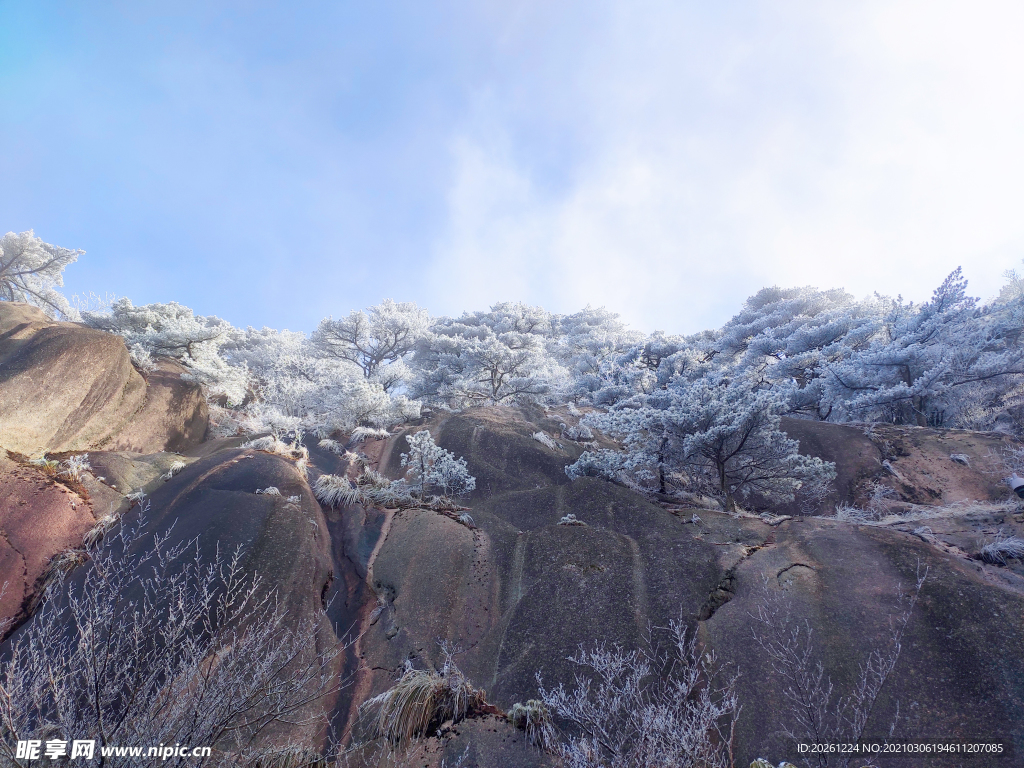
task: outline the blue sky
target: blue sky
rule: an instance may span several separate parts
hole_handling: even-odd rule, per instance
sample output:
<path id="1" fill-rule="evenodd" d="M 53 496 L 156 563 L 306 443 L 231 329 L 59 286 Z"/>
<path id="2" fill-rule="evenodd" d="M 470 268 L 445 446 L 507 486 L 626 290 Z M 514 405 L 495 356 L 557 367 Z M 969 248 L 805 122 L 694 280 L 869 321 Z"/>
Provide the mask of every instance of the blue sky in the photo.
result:
<path id="1" fill-rule="evenodd" d="M 175 300 L 237 324 L 311 330 L 319 319 L 392 298 L 415 301 L 437 314 L 457 314 L 503 300 L 521 300 L 563 313 L 603 304 L 643 330 L 690 332 L 722 324 L 762 285 L 815 285 L 925 299 L 947 273 L 962 263 L 974 293 L 989 297 L 1024 256 L 1024 5 L 1007 2 L 656 2 L 379 2 L 64 3 L 0 1 L 0 230 L 33 230 L 46 241 L 88 251 L 66 274 L 67 293 L 109 292 L 143 302 Z"/>

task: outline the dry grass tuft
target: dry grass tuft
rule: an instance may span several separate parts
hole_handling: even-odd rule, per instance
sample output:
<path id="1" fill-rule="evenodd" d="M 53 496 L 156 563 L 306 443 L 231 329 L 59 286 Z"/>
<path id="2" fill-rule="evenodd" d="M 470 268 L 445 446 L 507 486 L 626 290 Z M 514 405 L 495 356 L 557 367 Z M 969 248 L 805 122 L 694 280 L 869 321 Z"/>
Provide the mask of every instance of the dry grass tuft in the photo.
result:
<path id="1" fill-rule="evenodd" d="M 588 526 L 583 520 L 578 520 L 574 513 L 569 513 L 562 517 L 557 525 L 564 526 Z"/>
<path id="2" fill-rule="evenodd" d="M 995 542 L 985 545 L 980 552 L 980 558 L 986 563 L 1002 565 L 1006 565 L 1006 559 L 1024 559 L 1024 539 L 1012 536 L 1008 537 L 1002 535 L 1001 530 Z"/>
<path id="3" fill-rule="evenodd" d="M 319 447 L 337 455 L 342 455 L 346 452 L 343 444 L 335 440 L 326 437 L 318 442 Z"/>
<path id="4" fill-rule="evenodd" d="M 187 467 L 187 463 L 183 461 L 175 461 L 170 466 L 167 472 L 160 477 L 166 481 L 171 479 L 182 471 Z"/>
<path id="5" fill-rule="evenodd" d="M 836 514 L 833 519 L 860 524 L 883 527 L 913 521 L 941 519 L 952 519 L 976 514 L 987 515 L 1011 513 L 1019 509 L 1016 501 L 991 502 L 977 501 L 965 501 L 941 506 L 903 504 L 903 509 L 898 512 L 875 513 L 846 505 L 837 506 Z"/>
<path id="6" fill-rule="evenodd" d="M 124 497 L 129 503 L 129 508 L 134 507 L 136 504 L 143 505 L 147 496 L 145 492 L 141 490 L 136 491 L 128 494 Z"/>
<path id="7" fill-rule="evenodd" d="M 525 732 L 528 741 L 533 745 L 545 750 L 551 750 L 557 742 L 557 731 L 554 725 L 549 708 L 540 700 L 532 699 L 523 704 L 519 703 L 514 704 L 507 715 L 507 719 L 514 727 Z"/>
<path id="8" fill-rule="evenodd" d="M 83 473 L 91 469 L 91 466 L 88 460 L 88 453 L 71 456 L 60 464 L 60 468 L 57 474 L 60 477 L 65 478 L 75 483 L 81 483 Z"/>
<path id="9" fill-rule="evenodd" d="M 557 450 L 558 447 L 555 441 L 543 431 L 538 431 L 532 435 L 533 439 L 539 442 L 551 450 Z"/>
<path id="10" fill-rule="evenodd" d="M 309 450 L 301 443 L 302 437 L 301 433 L 297 433 L 291 443 L 283 441 L 278 435 L 270 435 L 254 439 L 243 443 L 240 447 L 244 449 L 251 449 L 276 454 L 294 461 L 296 470 L 305 478 L 308 474 Z"/>
<path id="11" fill-rule="evenodd" d="M 109 531 L 119 520 L 120 516 L 111 512 L 99 519 L 83 538 L 83 544 L 86 550 L 94 549 L 104 538 Z"/>
<path id="12" fill-rule="evenodd" d="M 351 438 L 352 442 L 361 442 L 367 439 L 387 439 L 391 437 L 391 433 L 387 429 L 364 427 L 356 427 L 352 433 Z"/>
<path id="13" fill-rule="evenodd" d="M 314 483 L 312 489 L 315 496 L 319 502 L 333 508 L 362 502 L 362 493 L 346 477 L 335 475 L 325 474 L 318 477 Z"/>
<path id="14" fill-rule="evenodd" d="M 80 549 L 69 549 L 59 553 L 50 560 L 42 576 L 43 586 L 42 593 L 47 592 L 51 586 L 63 580 L 65 576 L 77 567 L 85 563 L 89 558 L 87 551 Z"/>
<path id="15" fill-rule="evenodd" d="M 29 464 L 39 468 L 51 478 L 57 478 L 60 468 L 60 461 L 48 459 L 44 456 L 29 460 Z"/>
<path id="16" fill-rule="evenodd" d="M 375 713 L 375 735 L 397 745 L 407 744 L 414 738 L 431 735 L 445 722 L 457 723 L 476 712 L 493 713 L 497 711 L 486 702 L 485 691 L 474 688 L 446 652 L 441 671 L 416 670 L 407 665 L 399 679 L 391 689 L 369 700 L 362 705 L 361 710 Z"/>

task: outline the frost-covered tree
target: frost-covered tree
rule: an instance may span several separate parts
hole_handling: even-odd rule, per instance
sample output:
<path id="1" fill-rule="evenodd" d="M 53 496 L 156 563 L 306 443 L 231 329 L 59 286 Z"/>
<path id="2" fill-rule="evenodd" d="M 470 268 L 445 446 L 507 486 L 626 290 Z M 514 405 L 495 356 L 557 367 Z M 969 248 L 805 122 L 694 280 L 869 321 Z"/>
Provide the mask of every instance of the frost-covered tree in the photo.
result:
<path id="1" fill-rule="evenodd" d="M 1024 348 L 1017 341 L 1019 330 L 1008 305 L 981 307 L 977 299 L 966 296 L 967 283 L 958 267 L 934 292 L 931 300 L 919 306 L 896 300 L 883 320 L 881 332 L 872 343 L 830 366 L 822 401 L 845 418 L 938 426 L 956 422 L 964 402 L 961 393 L 989 384 L 1008 389 L 1024 374 Z"/>
<path id="2" fill-rule="evenodd" d="M 78 313 L 56 288 L 63 285 L 63 270 L 85 252 L 45 243 L 30 230 L 21 233 L 7 232 L 0 240 L 0 300 L 25 302 L 38 307 L 52 317 L 65 320 L 79 320 Z"/>
<path id="3" fill-rule="evenodd" d="M 713 492 L 723 499 L 727 511 L 735 510 L 737 497 L 755 496 L 768 501 L 791 501 L 802 484 L 834 478 L 834 465 L 798 453 L 798 442 L 789 438 L 779 429 L 780 415 L 787 407 L 788 391 L 756 389 L 750 381 L 709 374 L 693 382 L 677 379 L 665 390 L 621 404 L 607 413 L 588 416 L 586 422 L 622 442 L 623 451 L 604 450 L 584 453 L 578 461 L 565 469 L 571 478 L 587 473 L 614 477 L 616 472 L 628 472 L 641 481 L 656 478 L 658 491 L 666 492 L 666 477 L 673 472 L 683 473 L 692 489 Z"/>
<path id="4" fill-rule="evenodd" d="M 434 489 L 440 490 L 442 495 L 450 498 L 469 494 L 475 489 L 476 483 L 475 479 L 469 472 L 465 458 L 456 458 L 453 453 L 436 445 L 428 430 L 422 430 L 406 438 L 410 447 L 409 452 L 401 454 L 401 465 L 407 468 L 405 480 L 409 488 L 424 496 Z"/>
<path id="5" fill-rule="evenodd" d="M 457 319 L 441 318 L 432 325 L 430 333 L 419 345 L 413 362 L 418 372 L 418 379 L 413 388 L 418 395 L 455 405 L 520 402 L 537 400 L 551 392 L 564 382 L 567 373 L 547 350 L 547 343 L 552 335 L 552 316 L 540 309 L 521 304 L 504 303 L 493 306 L 489 312 L 467 313 Z"/>
<path id="6" fill-rule="evenodd" d="M 430 321 L 429 313 L 412 302 L 397 302 L 386 298 L 381 304 L 371 307 L 366 312 L 354 311 L 340 320 L 323 319 L 312 336 L 312 344 L 325 356 L 350 362 L 359 367 L 366 379 L 377 379 L 388 392 L 407 377 L 407 370 L 400 363 L 426 331 Z"/>
<path id="7" fill-rule="evenodd" d="M 829 403 L 822 404 L 823 378 L 828 372 L 828 367 L 867 347 L 879 332 L 882 316 L 889 305 L 884 299 L 876 298 L 858 302 L 843 290 L 822 291 L 811 287 L 787 289 L 769 287 L 748 298 L 741 310 L 704 346 L 719 368 L 734 370 L 766 387 L 793 383 L 791 409 L 818 418 L 826 418 L 830 415 Z"/>
<path id="8" fill-rule="evenodd" d="M 196 314 L 189 308 L 175 302 L 134 306 L 130 299 L 122 298 L 112 304 L 110 312 L 85 312 L 82 319 L 93 327 L 123 336 L 134 358 L 161 356 L 171 357 L 182 363 L 196 380 L 206 386 L 211 396 L 223 398 L 228 404 L 241 404 L 246 397 L 248 380 L 244 368 L 230 365 L 221 354 L 223 348 L 240 337 L 241 332 L 226 321 L 214 316 L 205 317 Z"/>
<path id="9" fill-rule="evenodd" d="M 247 371 L 252 398 L 240 412 L 226 415 L 233 418 L 247 431 L 286 431 L 301 429 L 323 435 L 338 430 L 347 432 L 362 426 L 387 427 L 419 415 L 419 406 L 403 395 L 389 394 L 379 382 L 367 379 L 356 365 L 346 360 L 321 356 L 318 350 L 302 333 L 250 328 L 224 349 L 225 358 L 232 364 Z"/>
<path id="10" fill-rule="evenodd" d="M 553 318 L 554 334 L 549 346 L 551 353 L 568 372 L 567 390 L 562 394 L 569 399 L 577 401 L 590 399 L 593 393 L 605 385 L 605 372 L 611 361 L 631 347 L 641 342 L 644 337 L 639 332 L 629 331 L 616 314 L 602 308 L 594 309 L 588 306 L 583 310 L 571 315 Z"/>

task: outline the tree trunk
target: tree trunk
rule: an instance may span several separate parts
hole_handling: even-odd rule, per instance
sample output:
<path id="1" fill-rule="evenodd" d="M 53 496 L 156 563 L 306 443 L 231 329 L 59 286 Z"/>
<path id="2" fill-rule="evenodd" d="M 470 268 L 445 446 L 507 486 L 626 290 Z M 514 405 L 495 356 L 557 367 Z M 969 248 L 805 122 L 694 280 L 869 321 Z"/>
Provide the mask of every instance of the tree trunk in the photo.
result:
<path id="1" fill-rule="evenodd" d="M 913 396 L 912 402 L 915 413 L 916 422 L 917 426 L 922 427 L 928 426 L 927 415 L 925 411 L 926 405 L 926 398 L 919 396 Z"/>
<path id="2" fill-rule="evenodd" d="M 736 508 L 735 501 L 731 492 L 728 487 L 724 462 L 719 462 L 717 467 L 720 481 L 720 490 L 725 498 L 725 511 L 729 513 L 735 512 Z"/>

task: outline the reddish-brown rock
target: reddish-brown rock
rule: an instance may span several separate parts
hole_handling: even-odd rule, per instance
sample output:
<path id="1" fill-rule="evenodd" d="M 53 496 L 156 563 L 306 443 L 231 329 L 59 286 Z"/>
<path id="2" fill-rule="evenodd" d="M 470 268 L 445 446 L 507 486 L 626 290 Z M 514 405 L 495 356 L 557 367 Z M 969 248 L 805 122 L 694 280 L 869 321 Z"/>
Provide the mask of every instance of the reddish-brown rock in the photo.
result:
<path id="1" fill-rule="evenodd" d="M 50 559 L 65 549 L 81 547 L 83 536 L 95 522 L 89 503 L 63 485 L 56 483 L 39 470 L 13 460 L 0 449 L 0 585 L 6 585 L 6 590 L 0 602 L 0 621 L 20 622 L 40 587 L 40 580 Z"/>

